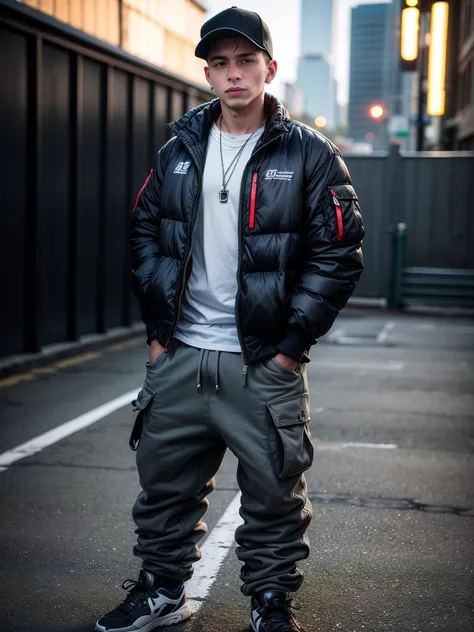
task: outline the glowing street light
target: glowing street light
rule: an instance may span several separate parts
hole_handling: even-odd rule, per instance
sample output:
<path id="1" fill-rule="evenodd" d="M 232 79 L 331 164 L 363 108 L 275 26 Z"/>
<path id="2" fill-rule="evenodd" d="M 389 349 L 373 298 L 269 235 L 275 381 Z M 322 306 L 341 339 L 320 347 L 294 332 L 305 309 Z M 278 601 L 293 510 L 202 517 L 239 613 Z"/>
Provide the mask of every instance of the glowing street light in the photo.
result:
<path id="1" fill-rule="evenodd" d="M 317 116 L 314 121 L 316 127 L 321 128 L 325 127 L 327 123 L 327 119 L 323 116 Z"/>
<path id="2" fill-rule="evenodd" d="M 384 107 L 380 104 L 372 104 L 369 109 L 369 113 L 372 118 L 376 120 L 378 120 L 384 116 L 385 112 L 385 111 Z"/>
<path id="3" fill-rule="evenodd" d="M 430 41 L 428 65 L 428 85 L 427 114 L 433 116 L 440 116 L 444 114 L 445 108 L 445 91 L 446 59 L 448 27 L 449 4 L 445 1 L 439 1 L 432 4 Z"/>
<path id="4" fill-rule="evenodd" d="M 400 57 L 401 69 L 407 71 L 411 71 L 415 70 L 417 60 L 419 52 L 420 9 L 418 0 L 403 0 L 402 5 L 400 35 Z"/>

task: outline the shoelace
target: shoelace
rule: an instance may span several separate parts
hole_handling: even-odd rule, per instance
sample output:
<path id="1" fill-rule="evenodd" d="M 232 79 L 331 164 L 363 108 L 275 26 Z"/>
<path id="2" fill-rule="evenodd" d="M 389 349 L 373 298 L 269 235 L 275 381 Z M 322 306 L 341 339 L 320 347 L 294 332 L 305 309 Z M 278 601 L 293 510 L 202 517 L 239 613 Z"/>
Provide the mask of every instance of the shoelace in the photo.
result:
<path id="1" fill-rule="evenodd" d="M 155 591 L 148 585 L 142 582 L 129 579 L 126 579 L 122 584 L 122 589 L 130 591 L 126 598 L 117 609 L 129 613 L 137 606 L 146 603 L 147 598 L 154 595 Z"/>
<path id="2" fill-rule="evenodd" d="M 291 598 L 287 598 L 283 602 L 276 598 L 273 603 L 264 605 L 257 608 L 258 618 L 257 616 L 256 621 L 264 617 L 268 617 L 268 621 L 272 624 L 271 632 L 288 632 L 288 623 L 292 623 L 296 626 L 298 626 L 291 610 L 299 610 L 301 607 L 301 603 L 297 600 Z M 295 630 L 300 629 L 295 626 Z"/>

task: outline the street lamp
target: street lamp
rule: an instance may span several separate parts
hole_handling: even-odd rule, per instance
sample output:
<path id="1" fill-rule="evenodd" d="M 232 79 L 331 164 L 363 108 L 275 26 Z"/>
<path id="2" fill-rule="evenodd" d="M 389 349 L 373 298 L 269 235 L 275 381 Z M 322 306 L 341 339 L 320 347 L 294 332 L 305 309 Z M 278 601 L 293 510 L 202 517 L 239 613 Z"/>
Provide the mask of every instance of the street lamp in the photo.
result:
<path id="1" fill-rule="evenodd" d="M 448 27 L 449 5 L 447 1 L 440 1 L 434 3 L 432 7 L 428 67 L 428 82 L 427 111 L 428 115 L 437 116 L 443 115 L 445 110 L 445 90 L 446 58 Z"/>
<path id="2" fill-rule="evenodd" d="M 400 58 L 401 70 L 407 71 L 416 69 L 416 61 L 418 57 L 420 18 L 419 0 L 403 0 L 402 5 L 400 39 Z"/>
<path id="3" fill-rule="evenodd" d="M 327 123 L 327 119 L 323 116 L 317 116 L 314 121 L 316 127 L 321 128 L 325 127 Z"/>

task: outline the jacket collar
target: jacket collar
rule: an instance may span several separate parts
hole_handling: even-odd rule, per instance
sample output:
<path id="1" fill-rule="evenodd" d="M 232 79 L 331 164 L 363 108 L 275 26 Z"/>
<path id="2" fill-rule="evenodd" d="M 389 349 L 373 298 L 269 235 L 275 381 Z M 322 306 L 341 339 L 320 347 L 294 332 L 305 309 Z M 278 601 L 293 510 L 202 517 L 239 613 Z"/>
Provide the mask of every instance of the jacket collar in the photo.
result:
<path id="1" fill-rule="evenodd" d="M 217 120 L 221 113 L 220 99 L 216 99 L 198 106 L 188 112 L 175 121 L 167 125 L 179 137 L 186 141 L 193 146 L 207 140 L 211 126 Z M 288 132 L 288 127 L 289 117 L 288 113 L 280 101 L 267 93 L 265 96 L 265 108 L 267 112 L 267 117 L 265 129 L 262 139 L 262 143 L 266 143 L 276 136 Z"/>

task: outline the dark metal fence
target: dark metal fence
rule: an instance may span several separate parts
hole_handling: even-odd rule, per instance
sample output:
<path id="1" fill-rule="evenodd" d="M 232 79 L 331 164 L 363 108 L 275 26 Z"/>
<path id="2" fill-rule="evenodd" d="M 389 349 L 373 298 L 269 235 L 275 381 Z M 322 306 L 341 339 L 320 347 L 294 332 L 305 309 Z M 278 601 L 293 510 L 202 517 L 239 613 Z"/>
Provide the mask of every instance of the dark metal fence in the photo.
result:
<path id="1" fill-rule="evenodd" d="M 134 199 L 151 166 L 155 152 L 170 136 L 164 125 L 188 109 L 210 98 L 208 92 L 194 85 L 11 0 L 0 0 L 0 58 L 3 66 L 0 105 L 0 135 L 2 166 L 0 173 L 0 262 L 2 295 L 0 357 L 23 352 L 35 352 L 45 345 L 76 340 L 83 335 L 103 332 L 140 321 L 137 305 L 131 294 L 127 236 Z M 388 297 L 390 283 L 390 227 L 404 221 L 407 225 L 406 266 L 474 269 L 474 202 L 469 188 L 474 175 L 474 152 L 402 154 L 394 146 L 391 152 L 368 156 L 344 156 L 360 199 L 367 232 L 364 247 L 366 267 L 355 296 L 377 299 Z"/>
<path id="2" fill-rule="evenodd" d="M 474 270 L 474 201 L 471 182 L 474 178 L 474 152 L 400 152 L 397 146 L 393 145 L 389 153 L 365 156 L 348 155 L 344 157 L 359 197 L 367 231 L 364 246 L 364 254 L 366 267 L 354 296 L 373 298 L 387 298 L 390 286 L 391 266 L 391 231 L 400 223 L 406 224 L 406 248 L 404 266 L 413 267 Z"/>
<path id="3" fill-rule="evenodd" d="M 85 334 L 102 332 L 140 320 L 136 302 L 130 293 L 130 266 L 128 260 L 127 232 L 135 196 L 151 167 L 156 150 L 170 137 L 164 125 L 188 109 L 209 99 L 208 91 L 131 56 L 16 2 L 1 0 L 0 5 L 0 56 L 2 67 L 0 110 L 0 136 L 2 163 L 0 174 L 0 262 L 2 295 L 0 357 L 16 353 L 37 351 L 44 345 L 75 340 Z"/>

